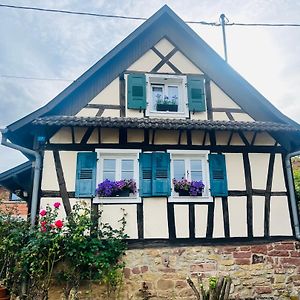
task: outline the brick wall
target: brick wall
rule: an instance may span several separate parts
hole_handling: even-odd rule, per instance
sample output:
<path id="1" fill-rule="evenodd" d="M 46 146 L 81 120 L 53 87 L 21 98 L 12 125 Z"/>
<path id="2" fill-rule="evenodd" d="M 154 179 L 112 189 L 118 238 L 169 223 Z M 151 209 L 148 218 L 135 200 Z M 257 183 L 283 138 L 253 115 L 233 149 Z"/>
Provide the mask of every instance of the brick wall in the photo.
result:
<path id="1" fill-rule="evenodd" d="M 0 205 L 0 210 L 4 212 L 11 213 L 12 215 L 19 216 L 25 219 L 27 218 L 28 210 L 27 203 L 24 201 L 2 201 Z"/>
<path id="2" fill-rule="evenodd" d="M 191 275 L 196 284 L 196 273 L 202 273 L 205 283 L 209 276 L 230 275 L 233 281 L 230 295 L 232 299 L 290 299 L 289 295 L 296 295 L 300 290 L 300 243 L 292 241 L 264 244 L 257 244 L 249 246 L 205 246 L 166 248 L 158 248 L 138 250 L 128 250 L 125 257 L 126 265 L 124 272 L 124 281 L 120 299 L 143 299 L 139 291 L 145 282 L 152 297 L 148 299 L 176 299 L 191 300 L 196 299 L 191 289 L 186 282 L 186 277 Z M 80 299 L 104 299 L 103 288 L 93 284 L 92 288 L 86 287 L 82 290 Z M 50 300 L 60 298 L 61 289 L 56 289 L 51 291 Z M 93 298 L 85 298 L 85 294 Z"/>
<path id="3" fill-rule="evenodd" d="M 2 186 L 0 186 L 0 203 L 1 201 L 0 207 L 0 211 L 13 213 L 13 215 L 20 216 L 25 219 L 26 218 L 27 218 L 28 211 L 27 204 L 25 201 L 11 201 L 10 196 L 11 196 L 10 191 L 9 191 L 5 188 Z"/>

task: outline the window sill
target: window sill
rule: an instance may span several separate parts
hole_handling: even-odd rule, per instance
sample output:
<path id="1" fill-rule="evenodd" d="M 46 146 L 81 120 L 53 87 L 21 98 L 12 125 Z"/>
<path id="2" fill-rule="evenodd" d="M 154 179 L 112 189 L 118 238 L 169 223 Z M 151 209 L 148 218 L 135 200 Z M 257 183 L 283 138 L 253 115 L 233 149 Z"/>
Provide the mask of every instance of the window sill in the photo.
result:
<path id="1" fill-rule="evenodd" d="M 188 113 L 184 112 L 177 112 L 159 111 L 151 111 L 147 113 L 146 112 L 146 116 L 151 117 L 156 117 L 171 118 L 169 117 L 176 118 L 186 118 L 188 117 Z"/>
<path id="2" fill-rule="evenodd" d="M 213 198 L 210 196 L 180 196 L 174 195 L 169 197 L 168 202 L 173 203 L 209 203 L 213 202 Z"/>
<path id="3" fill-rule="evenodd" d="M 141 203 L 141 198 L 139 197 L 95 197 L 93 200 L 93 204 L 130 204 Z"/>

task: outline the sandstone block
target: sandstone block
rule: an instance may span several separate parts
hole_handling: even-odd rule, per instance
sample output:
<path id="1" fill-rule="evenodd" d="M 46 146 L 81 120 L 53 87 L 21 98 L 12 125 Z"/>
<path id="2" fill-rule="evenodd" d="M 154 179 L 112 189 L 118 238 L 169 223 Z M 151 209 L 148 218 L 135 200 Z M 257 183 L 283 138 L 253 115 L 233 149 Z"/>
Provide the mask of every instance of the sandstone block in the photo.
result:
<path id="1" fill-rule="evenodd" d="M 143 266 L 139 269 L 141 269 L 141 273 L 144 273 L 148 271 L 149 270 L 148 266 Z"/>
<path id="2" fill-rule="evenodd" d="M 175 284 L 175 288 L 178 289 L 182 289 L 187 287 L 187 282 L 183 280 L 177 280 Z"/>
<path id="3" fill-rule="evenodd" d="M 250 263 L 250 259 L 244 258 L 237 258 L 239 259 L 235 259 L 235 263 L 238 265 L 250 265 L 251 261 Z"/>
<path id="4" fill-rule="evenodd" d="M 280 243 L 274 244 L 274 249 L 277 250 L 295 250 L 295 244 L 292 242 L 281 242 L 283 243 L 278 244 Z"/>
<path id="5" fill-rule="evenodd" d="M 216 269 L 216 264 L 214 263 L 202 263 L 200 264 L 195 264 L 190 266 L 190 272 L 193 273 L 197 273 L 211 271 L 215 271 Z"/>
<path id="6" fill-rule="evenodd" d="M 299 258 L 297 257 L 285 257 L 280 259 L 281 264 L 283 264 L 283 266 L 295 266 L 295 267 L 300 265 L 300 256 Z"/>
<path id="7" fill-rule="evenodd" d="M 267 245 L 254 245 L 256 246 L 251 246 L 251 252 L 254 253 L 263 254 L 267 254 L 268 249 Z"/>
<path id="8" fill-rule="evenodd" d="M 174 285 L 174 281 L 170 280 L 160 279 L 157 282 L 157 288 L 160 290 L 168 290 L 173 289 L 175 284 Z"/>
<path id="9" fill-rule="evenodd" d="M 256 293 L 261 295 L 262 294 L 271 294 L 272 292 L 272 288 L 269 286 L 259 286 L 261 287 L 256 287 L 255 290 Z"/>
<path id="10" fill-rule="evenodd" d="M 250 251 L 243 251 L 241 252 L 233 252 L 233 257 L 236 258 L 250 258 L 252 254 Z"/>
<path id="11" fill-rule="evenodd" d="M 268 255 L 271 256 L 286 257 L 290 256 L 289 255 L 289 251 L 285 250 L 270 250 L 272 251 L 268 251 Z"/>
<path id="12" fill-rule="evenodd" d="M 132 273 L 135 274 L 140 274 L 141 272 L 140 268 L 139 267 L 136 267 L 132 268 Z"/>

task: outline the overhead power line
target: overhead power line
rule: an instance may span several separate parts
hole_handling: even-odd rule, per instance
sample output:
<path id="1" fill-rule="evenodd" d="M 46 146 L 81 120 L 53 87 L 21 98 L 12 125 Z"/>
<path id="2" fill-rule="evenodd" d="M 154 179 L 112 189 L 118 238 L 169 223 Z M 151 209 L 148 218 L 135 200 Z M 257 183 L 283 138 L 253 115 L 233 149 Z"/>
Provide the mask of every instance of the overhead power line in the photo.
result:
<path id="1" fill-rule="evenodd" d="M 254 26 L 267 27 L 300 27 L 300 24 L 294 23 L 237 23 L 233 22 L 231 23 L 226 23 L 226 26 L 249 26 L 256 27 Z"/>
<path id="2" fill-rule="evenodd" d="M 122 19 L 135 20 L 139 20 L 144 21 L 148 19 L 144 17 L 125 16 L 121 15 L 102 14 L 86 12 L 73 11 L 43 8 L 33 7 L 21 6 L 2 4 L 0 4 L 0 7 L 10 8 L 28 10 L 32 10 L 45 12 L 58 13 L 68 14 L 77 15 L 91 16 L 95 17 L 112 18 Z M 214 22 L 196 21 L 187 21 L 186 23 L 196 24 L 209 25 L 214 26 L 218 26 L 218 24 Z"/>
<path id="3" fill-rule="evenodd" d="M 0 7 L 7 8 L 27 10 L 31 10 L 45 12 L 58 13 L 76 15 L 90 16 L 94 17 L 111 18 L 144 21 L 148 19 L 144 17 L 138 17 L 121 15 L 103 14 L 87 12 L 74 11 L 66 10 L 53 9 L 34 7 L 3 4 L 0 4 Z M 224 25 L 229 26 L 249 26 L 256 27 L 254 26 L 267 27 L 300 27 L 300 24 L 296 23 L 250 23 L 232 22 L 228 22 Z M 216 22 L 198 21 L 185 21 L 185 23 L 192 24 L 197 24 L 213 26 L 221 26 L 221 23 Z"/>

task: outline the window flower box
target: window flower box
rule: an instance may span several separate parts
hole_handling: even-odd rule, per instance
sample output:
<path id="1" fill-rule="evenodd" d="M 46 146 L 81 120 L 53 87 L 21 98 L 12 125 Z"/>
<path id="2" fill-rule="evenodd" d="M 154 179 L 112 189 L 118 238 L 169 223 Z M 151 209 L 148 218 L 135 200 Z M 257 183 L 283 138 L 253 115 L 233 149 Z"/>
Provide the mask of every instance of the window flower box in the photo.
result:
<path id="1" fill-rule="evenodd" d="M 97 195 L 100 197 L 129 197 L 131 193 L 132 194 L 136 194 L 136 183 L 133 179 L 129 179 L 116 181 L 111 181 L 107 179 L 102 182 L 98 184 L 98 186 L 96 190 Z"/>
<path id="2" fill-rule="evenodd" d="M 176 104 L 157 104 L 157 111 L 162 111 L 177 112 L 178 110 L 178 105 Z"/>
<path id="3" fill-rule="evenodd" d="M 202 196 L 202 193 L 205 186 L 201 180 L 199 181 L 188 181 L 187 179 L 183 179 L 179 180 L 173 179 L 174 190 L 180 195 L 178 196 Z"/>
<path id="4" fill-rule="evenodd" d="M 156 109 L 158 111 L 162 111 L 177 112 L 178 110 L 178 98 L 177 96 L 173 96 L 170 100 L 168 96 L 164 96 L 164 99 L 161 99 L 161 95 L 157 93 L 156 98 L 157 98 Z"/>
<path id="5" fill-rule="evenodd" d="M 115 193 L 114 196 L 115 197 L 129 197 L 131 192 L 129 189 L 125 189 L 127 190 L 121 190 Z"/>

